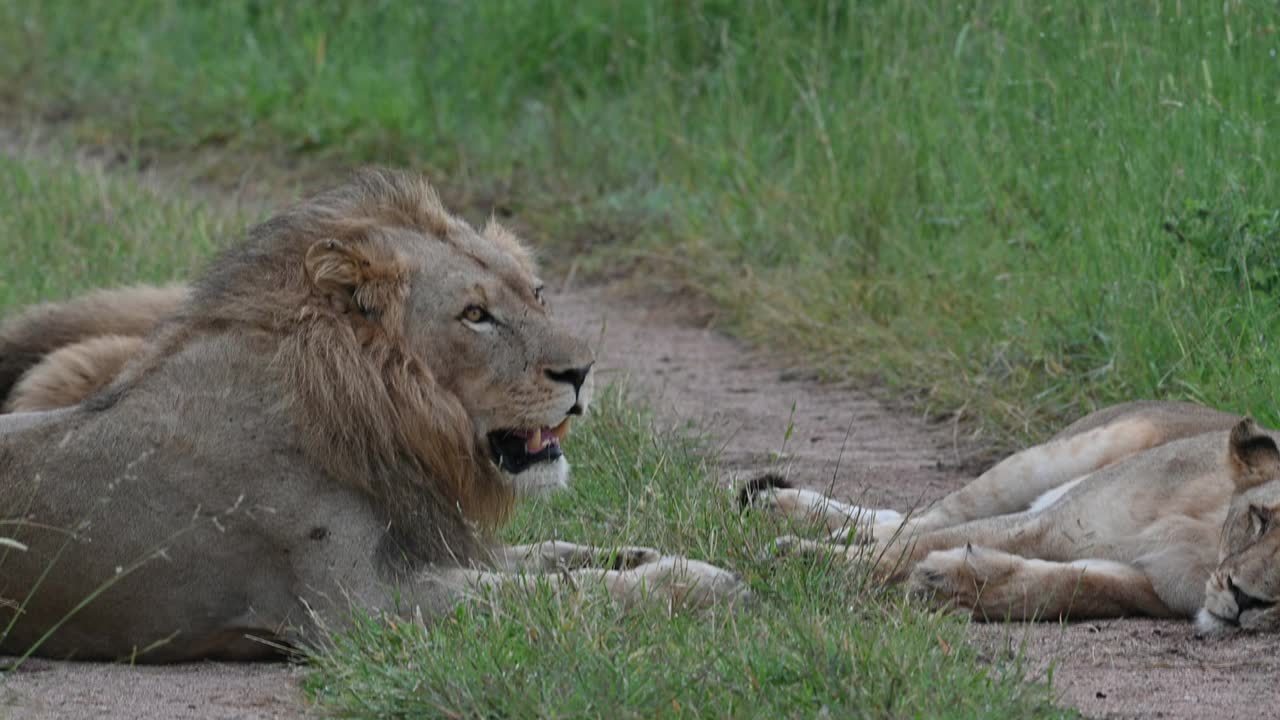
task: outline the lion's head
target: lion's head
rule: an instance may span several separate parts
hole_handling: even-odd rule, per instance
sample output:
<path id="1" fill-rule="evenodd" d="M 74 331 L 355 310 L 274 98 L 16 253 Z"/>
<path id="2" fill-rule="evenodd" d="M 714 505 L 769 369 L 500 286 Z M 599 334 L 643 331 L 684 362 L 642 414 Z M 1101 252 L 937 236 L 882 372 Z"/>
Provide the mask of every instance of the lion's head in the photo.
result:
<path id="1" fill-rule="evenodd" d="M 419 559 L 459 549 L 438 547 L 439 528 L 426 527 L 450 511 L 480 525 L 492 526 L 506 516 L 514 489 L 563 485 L 568 471 L 560 444 L 572 417 L 584 413 L 591 399 L 593 354 L 588 345 L 553 322 L 532 257 L 513 235 L 493 222 L 478 231 L 445 210 L 433 188 L 419 176 L 379 169 L 359 172 L 349 183 L 320 195 L 251 229 L 248 241 L 224 254 L 195 285 L 191 299 L 153 341 L 146 357 L 130 366 L 113 388 L 87 402 L 103 404 L 170 357 L 194 335 L 236 333 L 264 348 L 306 453 L 332 475 L 369 492 L 386 509 L 393 533 Z"/>
<path id="2" fill-rule="evenodd" d="M 1197 617 L 1196 626 L 1200 634 L 1210 636 L 1225 635 L 1237 630 L 1260 631 L 1275 631 L 1280 628 L 1280 550 L 1280 526 L 1272 521 L 1280 512 L 1280 452 L 1274 439 L 1249 419 L 1244 419 L 1229 434 L 1228 465 L 1236 488 L 1221 533 L 1219 545 L 1219 565 L 1207 581 L 1204 604 Z"/>

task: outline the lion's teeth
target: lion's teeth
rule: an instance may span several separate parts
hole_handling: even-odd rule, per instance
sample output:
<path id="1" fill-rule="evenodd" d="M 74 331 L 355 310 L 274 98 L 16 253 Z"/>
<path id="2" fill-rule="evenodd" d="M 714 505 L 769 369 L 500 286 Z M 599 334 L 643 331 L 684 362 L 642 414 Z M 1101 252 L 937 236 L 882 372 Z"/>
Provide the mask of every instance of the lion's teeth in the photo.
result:
<path id="1" fill-rule="evenodd" d="M 567 434 L 569 430 L 570 420 L 568 417 L 555 427 L 550 429 L 550 434 L 554 436 L 558 440 L 562 440 Z"/>
<path id="2" fill-rule="evenodd" d="M 531 454 L 539 452 L 542 448 L 542 432 L 541 427 L 533 431 L 529 437 L 526 444 L 526 450 Z"/>

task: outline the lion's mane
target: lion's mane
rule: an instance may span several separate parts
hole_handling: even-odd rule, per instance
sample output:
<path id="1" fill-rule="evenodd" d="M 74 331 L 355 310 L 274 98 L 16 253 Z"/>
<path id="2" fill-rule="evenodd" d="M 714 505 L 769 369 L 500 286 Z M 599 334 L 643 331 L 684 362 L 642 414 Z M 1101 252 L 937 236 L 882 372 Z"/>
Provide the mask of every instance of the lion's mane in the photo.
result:
<path id="1" fill-rule="evenodd" d="M 472 424 L 459 399 L 435 380 L 431 359 L 414 355 L 403 334 L 411 271 L 399 262 L 381 228 L 411 228 L 426 237 L 421 241 L 449 243 L 449 230 L 461 221 L 448 214 L 433 188 L 420 177 L 379 168 L 360 172 L 350 182 L 251 229 L 248 241 L 222 254 L 195 285 L 191 297 L 175 318 L 161 328 L 146 356 L 128 368 L 112 387 L 87 402 L 104 408 L 198 334 L 244 333 L 271 355 L 270 380 L 283 384 L 288 414 L 301 432 L 303 453 L 333 477 L 368 494 L 387 517 L 391 553 L 383 558 L 410 567 L 441 558 L 472 559 L 482 552 L 473 527 L 494 528 L 506 518 L 512 505 L 511 488 L 477 445 Z M 309 249 L 322 240 L 332 240 L 360 254 L 358 289 L 352 306 L 336 304 L 315 289 L 314 277 L 342 269 L 311 266 L 308 276 Z"/>

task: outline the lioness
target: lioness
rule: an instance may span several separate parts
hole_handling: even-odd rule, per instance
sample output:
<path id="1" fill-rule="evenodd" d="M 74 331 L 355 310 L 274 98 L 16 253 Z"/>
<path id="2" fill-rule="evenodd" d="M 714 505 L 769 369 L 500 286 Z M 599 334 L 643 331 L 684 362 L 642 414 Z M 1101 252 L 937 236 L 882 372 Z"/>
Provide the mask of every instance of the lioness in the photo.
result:
<path id="1" fill-rule="evenodd" d="M 0 647 L 0 652 L 151 662 L 260 658 L 277 652 L 270 643 L 304 643 L 321 624 L 340 621 L 352 606 L 431 615 L 487 585 L 597 581 L 625 603 L 653 595 L 666 602 L 700 605 L 743 598 L 747 591 L 735 575 L 698 561 L 662 556 L 647 548 L 598 549 L 558 542 L 490 550 L 482 539 L 507 516 L 515 477 L 527 471 L 561 477 L 567 471 L 560 445 L 572 417 L 585 413 L 592 393 L 592 351 L 552 322 L 532 258 L 513 235 L 492 223 L 479 232 L 447 212 L 425 179 L 373 169 L 250 230 L 246 241 L 217 259 L 145 343 L 122 348 L 129 359 L 107 385 L 68 409 L 0 415 L 0 522 L 27 549 L 0 548 Z M 3 349 L 9 367 L 32 363 L 13 334 Z M 27 346 L 37 362 L 48 348 Z"/>
<path id="2" fill-rule="evenodd" d="M 838 539 L 849 534 L 875 546 L 779 538 L 779 551 L 872 558 L 879 572 L 892 579 L 906 579 L 910 592 L 969 609 L 977 619 L 1098 618 L 1134 615 L 1195 618 L 1199 634 L 1216 637 L 1238 630 L 1269 631 L 1280 625 L 1276 604 L 1280 596 L 1280 529 L 1271 523 L 1280 506 L 1280 456 L 1274 434 L 1258 427 L 1252 420 L 1185 403 L 1139 402 L 1107 408 L 1079 420 L 1046 443 L 1015 454 L 918 516 L 854 507 L 767 477 L 746 488 L 742 499 L 794 518 L 819 517 Z"/>

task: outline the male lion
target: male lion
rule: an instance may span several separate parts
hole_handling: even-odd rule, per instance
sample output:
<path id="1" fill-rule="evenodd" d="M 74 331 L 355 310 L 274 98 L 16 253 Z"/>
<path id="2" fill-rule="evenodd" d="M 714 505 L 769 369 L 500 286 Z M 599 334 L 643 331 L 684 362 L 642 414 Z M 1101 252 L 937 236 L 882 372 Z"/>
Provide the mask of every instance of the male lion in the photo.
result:
<path id="1" fill-rule="evenodd" d="M 512 235 L 492 223 L 479 232 L 445 211 L 431 187 L 417 176 L 373 169 L 250 230 L 248 240 L 217 259 L 188 293 L 171 290 L 183 299 L 154 333 L 107 386 L 68 409 L 0 415 L 0 517 L 6 533 L 27 545 L 0 558 L 0 634 L 0 652 L 92 659 L 130 658 L 149 662 L 257 658 L 273 654 L 271 643 L 304 643 L 325 622 L 342 618 L 351 606 L 431 615 L 483 586 L 596 581 L 625 603 L 653 594 L 664 601 L 700 605 L 746 596 L 737 576 L 706 564 L 637 547 L 606 550 L 555 542 L 489 550 L 481 540 L 509 511 L 515 472 L 565 473 L 560 441 L 572 416 L 583 414 L 591 398 L 593 357 L 587 345 L 551 323 L 531 256 Z M 148 322 L 145 310 L 133 327 L 121 320 L 113 330 L 127 339 Z"/>
<path id="2" fill-rule="evenodd" d="M 838 539 L 852 531 L 872 547 L 779 538 L 779 551 L 871 558 L 879 572 L 891 579 L 906 579 L 910 592 L 970 609 L 976 619 L 1095 618 L 1127 616 L 1194 617 L 1199 634 L 1216 637 L 1237 630 L 1269 631 L 1280 627 L 1280 563 L 1280 529 L 1271 522 L 1280 508 L 1280 454 L 1273 434 L 1248 419 L 1185 403 L 1139 402 L 1110 407 L 1079 420 L 1046 443 L 1015 454 L 918 516 L 853 507 L 811 491 L 788 488 L 776 478 L 761 478 L 744 490 L 743 503 L 757 503 L 789 517 L 819 517 Z"/>
<path id="3" fill-rule="evenodd" d="M 147 338 L 167 319 L 175 316 L 190 296 L 190 288 L 177 284 L 162 287 L 140 286 L 95 290 L 66 301 L 43 303 L 24 309 L 0 327 L 0 413 L 44 411 L 76 405 L 109 385 L 130 362 L 142 356 L 147 347 Z M 546 495 L 567 487 L 568 463 L 558 456 L 547 462 L 513 464 L 510 457 L 504 467 L 518 496 Z"/>

